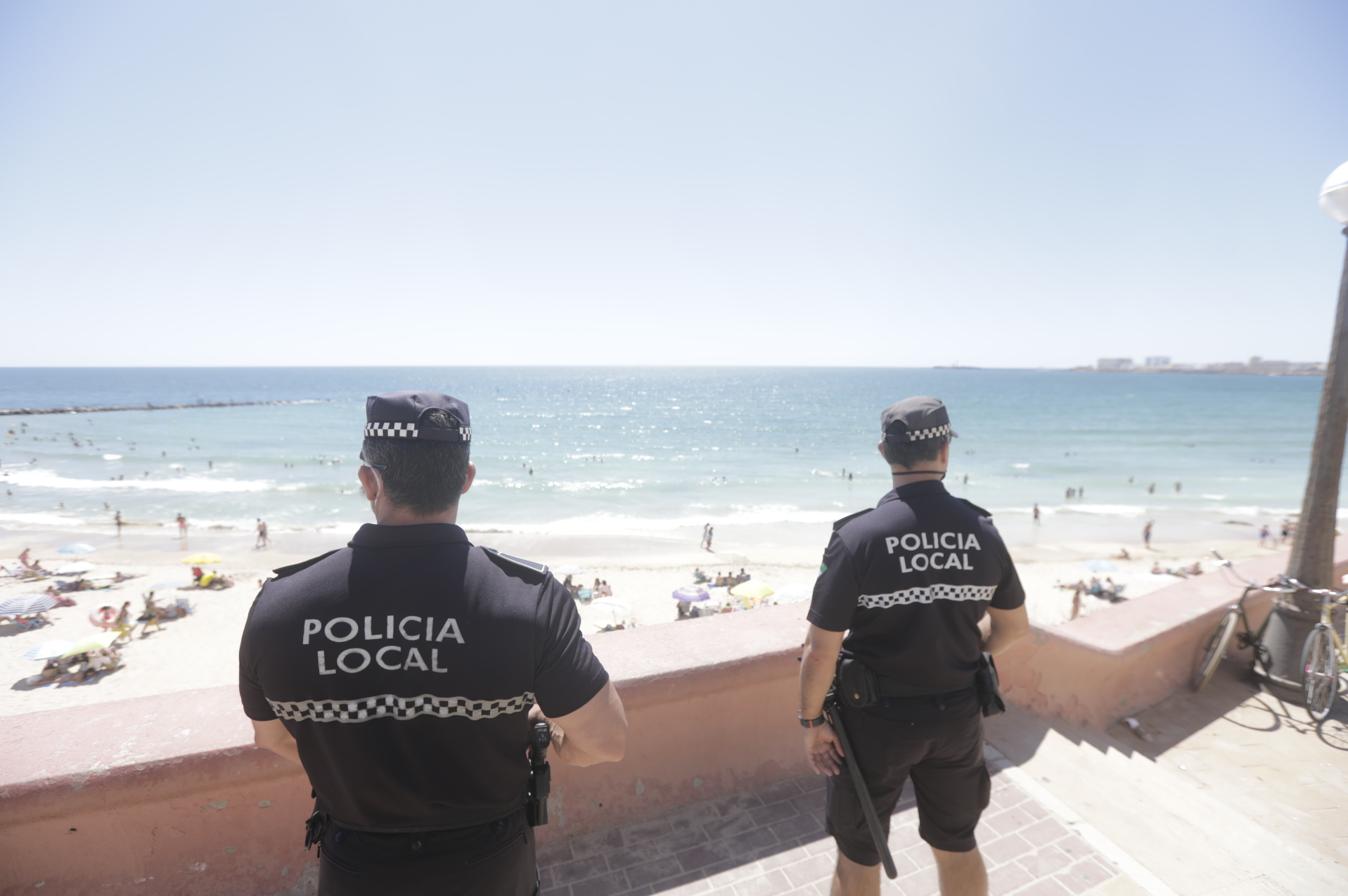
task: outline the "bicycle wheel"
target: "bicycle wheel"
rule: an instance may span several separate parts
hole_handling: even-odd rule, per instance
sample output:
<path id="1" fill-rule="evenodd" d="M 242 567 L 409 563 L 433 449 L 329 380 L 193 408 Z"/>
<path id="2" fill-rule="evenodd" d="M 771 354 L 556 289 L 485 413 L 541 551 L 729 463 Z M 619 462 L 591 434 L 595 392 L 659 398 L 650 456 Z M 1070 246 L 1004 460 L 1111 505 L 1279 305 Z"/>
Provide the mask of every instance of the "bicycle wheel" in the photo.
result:
<path id="1" fill-rule="evenodd" d="M 1308 634 L 1302 654 L 1303 688 L 1306 708 L 1314 721 L 1321 722 L 1329 715 L 1338 692 L 1338 665 L 1331 632 L 1325 624 L 1319 624 Z"/>
<path id="2" fill-rule="evenodd" d="M 1238 611 L 1233 607 L 1227 611 L 1205 643 L 1191 680 L 1192 689 L 1196 692 L 1202 689 L 1210 680 L 1224 655 L 1238 621 Z"/>

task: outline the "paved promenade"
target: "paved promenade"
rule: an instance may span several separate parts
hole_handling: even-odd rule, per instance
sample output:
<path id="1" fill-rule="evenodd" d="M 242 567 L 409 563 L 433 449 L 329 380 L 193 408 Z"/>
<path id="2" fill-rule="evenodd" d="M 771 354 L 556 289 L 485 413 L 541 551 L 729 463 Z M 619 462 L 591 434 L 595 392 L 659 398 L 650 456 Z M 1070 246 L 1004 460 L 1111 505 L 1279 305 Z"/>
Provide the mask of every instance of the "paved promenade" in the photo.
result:
<path id="1" fill-rule="evenodd" d="M 823 832 L 823 782 L 818 777 L 786 780 L 766 790 L 691 805 L 657 820 L 546 844 L 539 850 L 544 896 L 616 896 L 620 894 L 723 894 L 727 896 L 827 895 L 834 860 L 833 843 Z M 1118 896 L 1141 893 L 1114 862 L 1018 785 L 1003 758 L 994 752 L 989 755 L 994 772 L 992 802 L 979 827 L 980 844 L 989 867 L 991 893 L 1021 896 Z M 893 815 L 890 843 L 900 875 L 895 882 L 886 881 L 881 892 L 906 896 L 930 896 L 937 893 L 936 873 L 929 848 L 918 839 L 911 791 Z"/>

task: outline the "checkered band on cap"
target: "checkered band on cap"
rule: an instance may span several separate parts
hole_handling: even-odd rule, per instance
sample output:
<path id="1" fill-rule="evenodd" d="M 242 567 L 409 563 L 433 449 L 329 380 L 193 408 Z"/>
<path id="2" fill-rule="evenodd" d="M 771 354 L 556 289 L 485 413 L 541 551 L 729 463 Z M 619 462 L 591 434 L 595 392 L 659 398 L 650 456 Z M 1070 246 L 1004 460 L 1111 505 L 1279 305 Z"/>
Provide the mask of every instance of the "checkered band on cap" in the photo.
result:
<path id="1" fill-rule="evenodd" d="M 293 721 L 359 723 L 381 718 L 408 720 L 424 715 L 442 718 L 461 718 L 473 721 L 482 721 L 526 711 L 535 701 L 534 693 L 527 692 L 517 697 L 497 699 L 480 699 L 458 696 L 441 696 L 426 694 L 408 697 L 387 694 L 349 700 L 267 701 L 279 719 Z"/>
<path id="2" fill-rule="evenodd" d="M 381 438 L 417 438 L 424 435 L 415 422 L 370 422 L 365 425 L 364 433 L 366 437 Z M 455 428 L 428 428 L 425 437 L 433 439 L 446 440 L 445 436 L 457 432 L 459 441 L 467 442 L 471 440 L 471 427 L 459 426 Z M 431 435 L 432 430 L 436 435 Z"/>
<path id="3" fill-rule="evenodd" d="M 951 435 L 951 425 L 947 423 L 939 426 L 928 428 L 908 431 L 906 435 L 909 442 L 914 442 Z"/>

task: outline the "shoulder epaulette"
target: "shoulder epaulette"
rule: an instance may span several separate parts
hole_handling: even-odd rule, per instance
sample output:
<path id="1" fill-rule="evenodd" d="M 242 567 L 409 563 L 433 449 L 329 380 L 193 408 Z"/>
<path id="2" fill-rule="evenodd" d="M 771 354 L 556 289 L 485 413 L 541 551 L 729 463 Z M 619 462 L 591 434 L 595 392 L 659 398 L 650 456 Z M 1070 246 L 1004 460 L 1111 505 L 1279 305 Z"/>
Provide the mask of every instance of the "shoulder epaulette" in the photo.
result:
<path id="1" fill-rule="evenodd" d="M 961 501 L 976 511 L 979 515 L 990 519 L 993 516 L 991 512 L 963 498 L 957 498 Z"/>
<path id="2" fill-rule="evenodd" d="M 515 574 L 527 574 L 540 577 L 548 573 L 548 568 L 545 564 L 541 564 L 501 552 L 493 548 L 487 547 L 481 548 L 492 561 L 505 572 Z"/>
<path id="3" fill-rule="evenodd" d="M 832 524 L 835 531 L 840 529 L 846 524 L 871 512 L 874 508 L 867 508 L 837 520 Z"/>
<path id="4" fill-rule="evenodd" d="M 335 549 L 309 559 L 293 564 L 277 568 L 272 571 L 275 578 L 283 578 L 294 574 L 314 565 L 335 553 L 341 549 Z"/>

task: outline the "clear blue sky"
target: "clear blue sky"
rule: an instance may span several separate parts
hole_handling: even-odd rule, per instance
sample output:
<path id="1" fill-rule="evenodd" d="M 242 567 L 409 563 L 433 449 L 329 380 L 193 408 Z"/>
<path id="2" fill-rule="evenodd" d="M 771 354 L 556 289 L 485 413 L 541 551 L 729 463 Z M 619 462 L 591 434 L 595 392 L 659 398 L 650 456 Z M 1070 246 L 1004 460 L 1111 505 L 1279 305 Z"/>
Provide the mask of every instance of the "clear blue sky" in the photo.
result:
<path id="1" fill-rule="evenodd" d="M 1344 241 L 1315 204 L 1320 183 L 1348 154 L 1348 2 L 1176 2 L 594 3 L 0 2 L 0 290 L 5 338 L 0 364 L 421 364 L 618 363 L 1055 366 L 1089 362 L 1101 355 L 1167 354 L 1194 361 L 1263 356 L 1325 358 Z"/>

